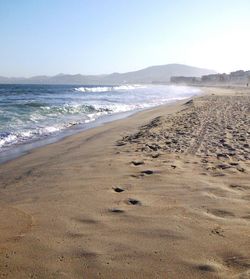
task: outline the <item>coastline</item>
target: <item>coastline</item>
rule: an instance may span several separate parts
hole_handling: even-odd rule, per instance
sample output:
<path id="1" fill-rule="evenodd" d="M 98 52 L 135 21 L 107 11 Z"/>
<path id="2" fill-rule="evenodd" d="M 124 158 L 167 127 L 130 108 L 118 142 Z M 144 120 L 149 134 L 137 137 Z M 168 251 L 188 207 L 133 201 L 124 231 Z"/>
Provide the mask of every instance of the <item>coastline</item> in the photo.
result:
<path id="1" fill-rule="evenodd" d="M 159 106 L 165 103 L 171 103 L 179 99 L 187 98 L 199 93 L 199 90 L 191 87 L 158 85 L 135 85 L 124 86 L 102 87 L 93 85 L 91 86 L 80 87 L 61 85 L 22 85 L 17 85 L 18 91 L 14 85 L 0 85 L 1 94 L 0 107 L 1 116 L 0 155 L 0 163 L 16 157 L 32 149 L 52 143 L 74 134 L 117 119 L 123 118 L 138 111 Z M 15 94 L 19 95 L 20 99 L 15 103 Z"/>
<path id="2" fill-rule="evenodd" d="M 154 106 L 147 108 L 133 110 L 122 112 L 115 113 L 108 115 L 104 115 L 88 123 L 80 124 L 75 125 L 58 133 L 49 135 L 42 138 L 33 140 L 23 143 L 12 146 L 5 150 L 0 152 L 0 165 L 7 162 L 13 160 L 30 153 L 32 150 L 43 147 L 47 145 L 56 143 L 76 134 L 84 132 L 90 129 L 94 129 L 111 122 L 116 121 L 130 117 L 144 111 L 155 109 L 165 106 L 173 105 L 183 100 L 171 100 L 170 101 L 160 105 Z M 188 101 L 189 97 L 183 99 Z M 202 95 L 201 91 L 198 95 Z M 194 95 L 197 96 L 197 94 Z"/>
<path id="3" fill-rule="evenodd" d="M 0 263 L 2 275 L 12 278 L 80 278 L 119 278 L 175 278 L 247 278 L 250 269 L 249 254 L 249 193 L 249 160 L 240 161 L 241 171 L 236 168 L 213 168 L 218 159 L 204 163 L 201 154 L 166 152 L 150 143 L 156 139 L 159 143 L 169 122 L 168 118 L 176 120 L 176 112 L 189 112 L 186 99 L 173 104 L 169 104 L 139 112 L 129 117 L 102 125 L 68 137 L 58 142 L 34 149 L 25 155 L 0 165 L 1 193 L 0 205 L 1 211 Z M 240 90 L 220 88 L 204 88 L 206 94 L 194 98 L 204 112 L 202 105 L 206 100 L 206 96 L 234 96 L 243 94 Z M 142 152 L 137 149 L 145 146 L 153 146 L 153 153 L 149 148 Z M 219 100 L 219 104 L 215 109 L 219 119 L 220 105 L 224 102 Z M 186 129 L 192 130 L 196 126 L 191 126 Z"/>
<path id="4" fill-rule="evenodd" d="M 0 161 L 0 165 L 13 160 L 17 159 L 22 156 L 26 155 L 30 153 L 35 149 L 45 147 L 45 146 L 59 142 L 67 138 L 79 133 L 83 133 L 90 129 L 94 129 L 111 122 L 126 118 L 135 114 L 140 111 L 129 111 L 127 112 L 118 113 L 111 115 L 106 115 L 99 118 L 94 121 L 89 123 L 79 124 L 60 132 L 59 134 L 47 136 L 43 138 L 32 141 L 14 146 L 0 153 L 1 156 Z"/>

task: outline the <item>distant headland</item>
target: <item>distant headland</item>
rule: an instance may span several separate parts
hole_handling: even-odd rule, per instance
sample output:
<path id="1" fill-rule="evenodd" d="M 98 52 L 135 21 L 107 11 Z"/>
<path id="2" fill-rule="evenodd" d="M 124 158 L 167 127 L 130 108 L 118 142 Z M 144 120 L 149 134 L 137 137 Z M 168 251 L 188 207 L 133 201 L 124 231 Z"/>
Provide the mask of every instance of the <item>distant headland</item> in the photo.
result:
<path id="1" fill-rule="evenodd" d="M 153 66 L 149 67 L 139 70 L 130 72 L 122 73 L 116 73 L 100 75 L 87 75 L 77 74 L 73 75 L 67 74 L 60 74 L 53 76 L 36 76 L 28 78 L 16 77 L 4 77 L 0 76 L 0 83 L 3 84 L 82 84 L 109 85 L 118 84 L 141 83 L 169 83 L 172 76 L 199 77 L 201 77 L 205 75 L 216 74 L 216 71 L 212 70 L 195 67 L 181 64 L 167 64 L 165 65 Z"/>

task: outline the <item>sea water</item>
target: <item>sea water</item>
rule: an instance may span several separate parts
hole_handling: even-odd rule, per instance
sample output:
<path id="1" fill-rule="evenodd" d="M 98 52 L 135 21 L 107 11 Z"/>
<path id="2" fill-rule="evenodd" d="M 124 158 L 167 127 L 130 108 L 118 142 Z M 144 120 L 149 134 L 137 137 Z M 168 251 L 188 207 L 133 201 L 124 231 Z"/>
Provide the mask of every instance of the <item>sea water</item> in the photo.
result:
<path id="1" fill-rule="evenodd" d="M 91 86 L 61 85 L 0 85 L 0 158 L 2 152 L 18 146 L 47 138 L 52 136 L 59 135 L 71 128 L 77 126 L 83 128 L 90 123 L 94 123 L 110 116 L 110 119 L 114 119 L 114 116 L 126 112 L 135 112 L 144 109 L 161 105 L 190 97 L 199 93 L 199 89 L 184 86 L 162 85 L 138 85 L 102 86 L 89 85 Z"/>

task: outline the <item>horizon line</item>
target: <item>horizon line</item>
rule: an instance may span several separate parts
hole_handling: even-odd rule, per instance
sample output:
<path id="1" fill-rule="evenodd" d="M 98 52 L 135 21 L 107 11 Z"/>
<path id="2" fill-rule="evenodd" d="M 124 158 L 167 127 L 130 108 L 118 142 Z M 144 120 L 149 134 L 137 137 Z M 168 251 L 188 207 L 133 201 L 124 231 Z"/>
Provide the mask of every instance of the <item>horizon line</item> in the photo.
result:
<path id="1" fill-rule="evenodd" d="M 217 70 L 201 67 L 191 65 L 180 63 L 170 63 L 166 64 L 162 64 L 147 66 L 143 68 L 133 70 L 124 72 L 119 72 L 115 71 L 110 73 L 94 74 L 75 73 L 60 73 L 49 75 L 43 74 L 39 74 L 27 76 L 10 76 L 0 75 L 0 77 L 11 79 L 28 79 L 36 77 L 48 77 L 46 78 L 53 77 L 63 75 L 67 75 L 74 76 L 78 75 L 85 76 L 103 76 L 115 74 L 124 74 L 138 71 L 147 69 L 152 67 L 156 67 L 173 65 L 177 65 L 191 67 L 204 70 L 213 71 L 217 73 L 219 73 Z"/>

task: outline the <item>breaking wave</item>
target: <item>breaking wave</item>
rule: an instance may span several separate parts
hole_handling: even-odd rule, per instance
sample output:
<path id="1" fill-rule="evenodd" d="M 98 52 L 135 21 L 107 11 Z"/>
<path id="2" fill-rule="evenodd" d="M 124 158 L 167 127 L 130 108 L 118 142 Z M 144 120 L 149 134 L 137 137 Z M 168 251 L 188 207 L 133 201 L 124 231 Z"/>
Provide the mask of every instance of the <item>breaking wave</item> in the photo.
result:
<path id="1" fill-rule="evenodd" d="M 109 92 L 113 91 L 128 90 L 132 90 L 140 88 L 144 88 L 147 86 L 139 85 L 122 85 L 120 86 L 102 86 L 92 87 L 88 86 L 84 87 L 80 87 L 74 88 L 75 91 L 82 92 Z"/>
<path id="2" fill-rule="evenodd" d="M 19 144 L 30 142 L 41 139 L 50 135 L 57 135 L 58 133 L 76 125 L 84 125 L 87 123 L 95 121 L 99 118 L 108 115 L 144 109 L 187 98 L 199 93 L 199 89 L 177 86 L 155 85 L 135 85 L 105 86 L 73 86 L 17 85 L 0 85 L 1 92 L 0 97 L 0 151 L 7 149 Z M 81 92 L 86 94 L 75 94 L 75 92 Z"/>

